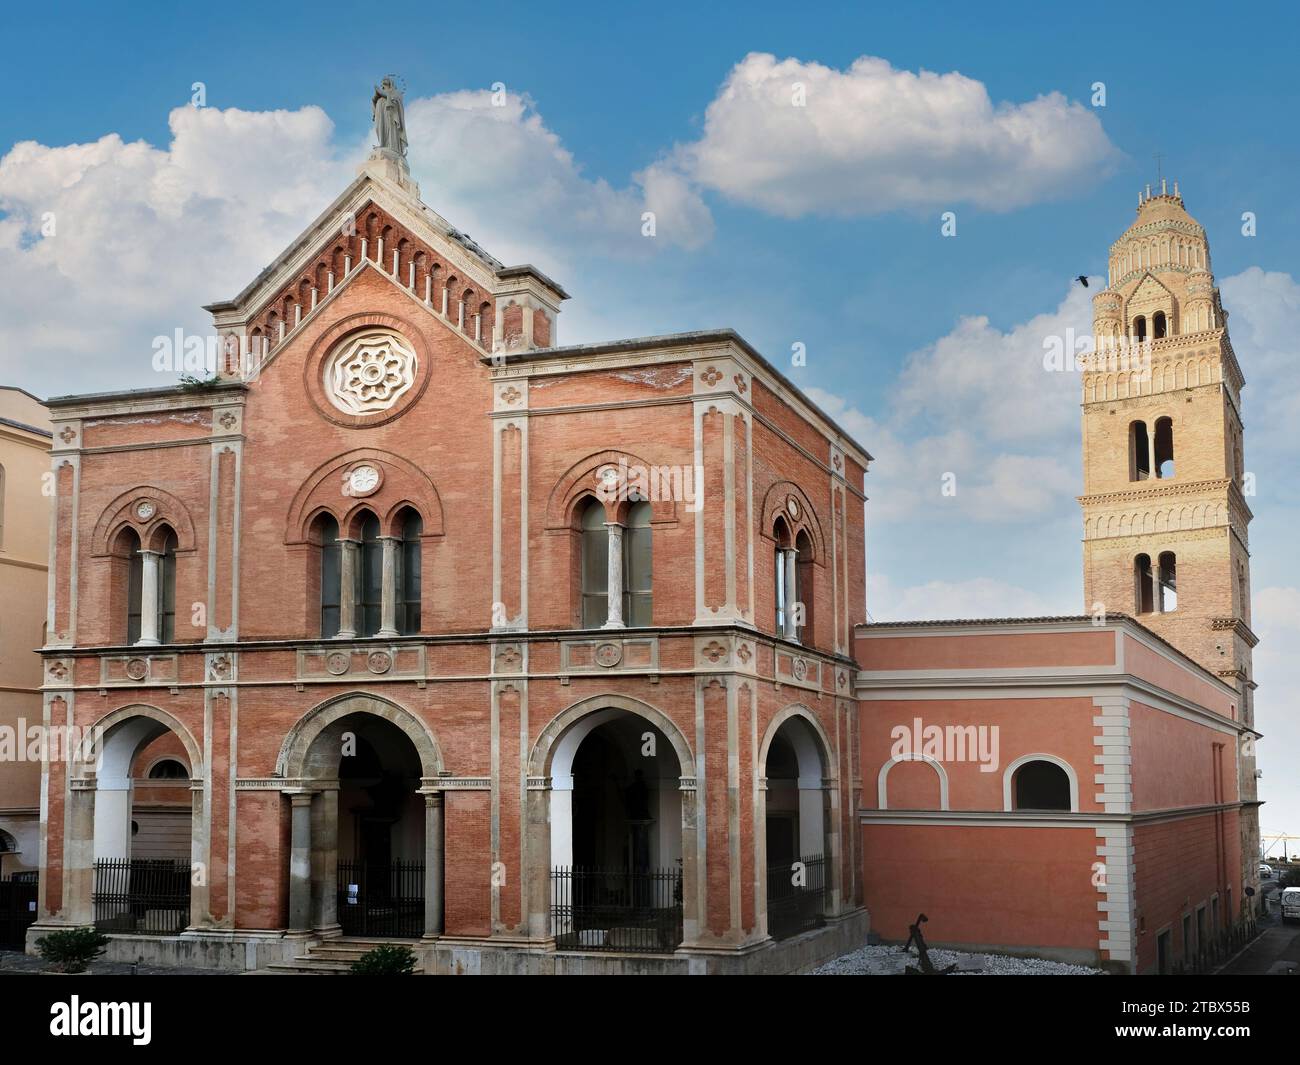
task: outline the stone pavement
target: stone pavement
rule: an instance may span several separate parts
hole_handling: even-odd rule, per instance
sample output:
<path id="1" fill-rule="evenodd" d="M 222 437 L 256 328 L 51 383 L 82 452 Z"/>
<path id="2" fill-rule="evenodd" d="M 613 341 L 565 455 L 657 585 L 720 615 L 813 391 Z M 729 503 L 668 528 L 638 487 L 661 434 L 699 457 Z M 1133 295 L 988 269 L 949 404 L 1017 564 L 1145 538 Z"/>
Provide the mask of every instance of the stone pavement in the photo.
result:
<path id="1" fill-rule="evenodd" d="M 92 963 L 87 970 L 87 974 L 118 975 L 230 975 L 217 970 L 157 966 L 105 961 L 101 960 Z M 14 951 L 0 951 L 0 976 L 15 975 L 38 975 L 47 965 L 41 958 Z"/>

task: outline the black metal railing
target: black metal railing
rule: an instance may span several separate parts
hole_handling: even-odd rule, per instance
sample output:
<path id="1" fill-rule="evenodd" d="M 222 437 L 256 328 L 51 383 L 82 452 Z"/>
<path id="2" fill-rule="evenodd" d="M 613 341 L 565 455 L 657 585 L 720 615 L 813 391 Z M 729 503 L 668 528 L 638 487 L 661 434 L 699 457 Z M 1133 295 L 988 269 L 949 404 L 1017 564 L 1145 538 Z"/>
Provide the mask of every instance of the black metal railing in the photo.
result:
<path id="1" fill-rule="evenodd" d="M 558 949 L 604 952 L 672 953 L 682 940 L 682 875 L 680 869 L 636 871 L 585 867 L 562 867 L 551 869 L 552 927 Z"/>
<path id="2" fill-rule="evenodd" d="M 337 916 L 344 935 L 417 938 L 424 934 L 424 863 L 417 861 L 370 862 L 363 860 L 339 861 L 337 869 Z"/>
<path id="3" fill-rule="evenodd" d="M 775 939 L 784 939 L 821 926 L 824 922 L 826 903 L 826 879 L 825 858 L 820 855 L 796 857 L 787 862 L 767 867 L 767 882 L 768 932 Z"/>
<path id="4" fill-rule="evenodd" d="M 12 874 L 0 880 L 0 949 L 24 950 L 26 930 L 37 918 L 38 876 L 37 871 L 26 871 Z"/>
<path id="5" fill-rule="evenodd" d="M 95 926 L 101 931 L 170 935 L 184 930 L 190 921 L 191 864 L 183 859 L 99 859 L 94 862 L 94 886 L 92 896 Z"/>

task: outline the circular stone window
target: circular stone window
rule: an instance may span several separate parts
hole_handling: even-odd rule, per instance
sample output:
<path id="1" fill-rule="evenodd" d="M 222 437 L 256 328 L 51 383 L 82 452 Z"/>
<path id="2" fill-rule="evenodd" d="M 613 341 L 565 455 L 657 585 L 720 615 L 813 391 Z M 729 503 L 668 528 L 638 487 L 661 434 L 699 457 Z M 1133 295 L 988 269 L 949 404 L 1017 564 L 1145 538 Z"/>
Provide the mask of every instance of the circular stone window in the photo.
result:
<path id="1" fill-rule="evenodd" d="M 344 338 L 324 361 L 322 385 L 325 395 L 336 408 L 349 415 L 368 415 L 390 410 L 416 382 L 418 362 L 415 352 L 402 336 L 392 329 L 371 328 Z"/>

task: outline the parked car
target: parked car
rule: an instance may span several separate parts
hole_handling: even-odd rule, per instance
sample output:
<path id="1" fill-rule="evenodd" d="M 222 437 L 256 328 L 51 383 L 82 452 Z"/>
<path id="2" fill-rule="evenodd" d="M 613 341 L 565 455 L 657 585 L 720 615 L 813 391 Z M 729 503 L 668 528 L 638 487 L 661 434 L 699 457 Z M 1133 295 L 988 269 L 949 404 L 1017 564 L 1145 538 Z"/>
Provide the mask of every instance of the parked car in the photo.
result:
<path id="1" fill-rule="evenodd" d="M 1300 922 L 1300 887 L 1287 887 L 1281 893 L 1281 914 L 1283 922 L 1289 922 L 1293 921 Z"/>
<path id="2" fill-rule="evenodd" d="M 1259 875 L 1261 879 L 1271 879 L 1274 875 L 1274 871 L 1271 866 L 1261 863 L 1259 867 Z"/>

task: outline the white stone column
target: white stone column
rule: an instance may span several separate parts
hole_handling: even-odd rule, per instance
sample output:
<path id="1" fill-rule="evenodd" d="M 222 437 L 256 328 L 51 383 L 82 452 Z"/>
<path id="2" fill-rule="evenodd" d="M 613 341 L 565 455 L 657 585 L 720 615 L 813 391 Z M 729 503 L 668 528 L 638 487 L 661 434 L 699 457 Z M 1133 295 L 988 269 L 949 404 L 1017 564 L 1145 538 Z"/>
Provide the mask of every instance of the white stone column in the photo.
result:
<path id="1" fill-rule="evenodd" d="M 291 809 L 291 835 L 289 901 L 289 929 L 295 931 L 309 931 L 311 927 L 312 905 L 311 860 L 311 808 L 313 796 L 310 792 L 295 791 L 290 793 Z"/>
<path id="2" fill-rule="evenodd" d="M 380 538 L 382 545 L 382 587 L 381 610 L 381 626 L 377 636 L 392 637 L 398 635 L 396 624 L 397 592 L 396 580 L 397 560 L 397 552 L 400 541 L 396 537 L 386 536 Z"/>
<path id="3" fill-rule="evenodd" d="M 795 621 L 795 607 L 798 600 L 797 577 L 797 565 L 798 551 L 792 548 L 782 549 L 784 577 L 785 599 L 784 621 L 782 637 L 793 641 L 798 639 L 798 631 Z"/>
<path id="4" fill-rule="evenodd" d="M 429 937 L 442 935 L 443 929 L 444 828 L 444 798 L 442 792 L 425 793 L 425 881 L 424 885 L 425 905 L 424 936 Z"/>
<path id="5" fill-rule="evenodd" d="M 141 593 L 141 620 L 140 635 L 137 643 L 143 645 L 157 645 L 159 641 L 159 577 L 160 553 L 143 549 L 140 553 L 143 561 Z"/>
<path id="6" fill-rule="evenodd" d="M 356 638 L 355 597 L 356 566 L 359 546 L 359 541 L 340 538 L 340 624 L 336 639 L 352 639 Z"/>
<path id="7" fill-rule="evenodd" d="M 1147 451 L 1149 478 L 1153 480 L 1158 477 L 1158 473 L 1155 463 L 1155 427 L 1153 423 L 1147 434 Z"/>
<path id="8" fill-rule="evenodd" d="M 623 580 L 623 526 L 615 522 L 605 522 L 608 538 L 607 593 L 608 601 L 607 621 L 603 627 L 607 629 L 624 627 L 622 608 Z"/>

